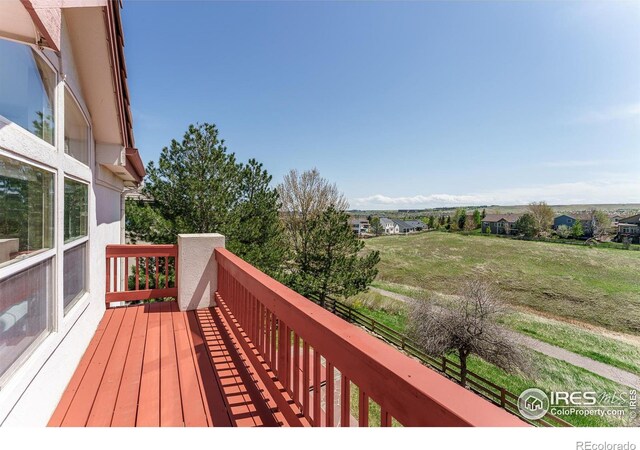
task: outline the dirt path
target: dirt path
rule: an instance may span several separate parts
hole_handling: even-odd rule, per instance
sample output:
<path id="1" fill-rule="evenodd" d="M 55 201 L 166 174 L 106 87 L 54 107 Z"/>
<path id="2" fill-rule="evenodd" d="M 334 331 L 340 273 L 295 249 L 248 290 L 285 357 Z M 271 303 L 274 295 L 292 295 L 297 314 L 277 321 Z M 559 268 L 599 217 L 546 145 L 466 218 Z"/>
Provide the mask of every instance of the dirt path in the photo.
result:
<path id="1" fill-rule="evenodd" d="M 629 372 L 594 360 L 550 344 L 541 341 L 514 331 L 505 329 L 506 332 L 515 340 L 526 347 L 531 349 L 589 371 L 615 382 L 634 388 L 640 387 L 640 376 L 634 374 Z M 374 287 L 370 287 L 371 290 L 380 294 L 399 301 L 406 302 L 415 301 L 410 297 Z"/>

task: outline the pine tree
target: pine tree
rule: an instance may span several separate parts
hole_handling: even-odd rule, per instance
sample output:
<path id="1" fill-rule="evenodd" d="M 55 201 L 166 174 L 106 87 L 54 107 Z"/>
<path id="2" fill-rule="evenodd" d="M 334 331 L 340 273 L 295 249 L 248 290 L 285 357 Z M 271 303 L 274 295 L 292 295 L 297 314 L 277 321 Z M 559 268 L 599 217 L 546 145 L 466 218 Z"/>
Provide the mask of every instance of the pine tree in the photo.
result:
<path id="1" fill-rule="evenodd" d="M 276 190 L 270 187 L 271 177 L 258 161 L 252 160 L 245 164 L 237 162 L 234 153 L 228 153 L 215 125 L 205 123 L 197 126 L 190 125 L 181 143 L 173 139 L 169 147 L 163 148 L 157 165 L 152 161 L 148 165 L 143 194 L 153 201 L 149 203 L 128 201 L 126 213 L 127 227 L 132 239 L 155 243 L 175 243 L 179 233 L 220 233 L 226 236 L 226 245 L 229 250 L 267 273 L 276 276 L 284 258 L 281 227 L 278 215 L 279 202 Z"/>
<path id="2" fill-rule="evenodd" d="M 295 252 L 286 271 L 285 283 L 304 296 L 317 297 L 322 304 L 328 296 L 349 297 L 367 289 L 377 274 L 376 266 L 380 259 L 379 252 L 373 251 L 363 256 L 359 254 L 364 247 L 364 242 L 356 237 L 348 225 L 348 215 L 331 205 L 322 213 L 311 218 L 307 223 L 305 252 Z"/>
<path id="3" fill-rule="evenodd" d="M 481 228 L 482 218 L 480 211 L 477 209 L 475 209 L 473 213 L 473 217 L 475 225 L 475 228 Z"/>

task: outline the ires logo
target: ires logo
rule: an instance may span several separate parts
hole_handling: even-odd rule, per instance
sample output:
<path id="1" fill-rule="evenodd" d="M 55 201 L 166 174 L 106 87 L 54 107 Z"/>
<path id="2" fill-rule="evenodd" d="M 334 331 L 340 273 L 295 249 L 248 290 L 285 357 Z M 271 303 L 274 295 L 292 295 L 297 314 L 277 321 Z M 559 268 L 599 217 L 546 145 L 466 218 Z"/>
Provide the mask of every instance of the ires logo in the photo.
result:
<path id="1" fill-rule="evenodd" d="M 551 392 L 550 397 L 550 402 L 552 406 L 595 406 L 597 403 L 598 397 L 597 393 L 592 391 L 582 392 L 577 391 L 573 392 L 565 392 L 560 391 L 556 392 Z"/>

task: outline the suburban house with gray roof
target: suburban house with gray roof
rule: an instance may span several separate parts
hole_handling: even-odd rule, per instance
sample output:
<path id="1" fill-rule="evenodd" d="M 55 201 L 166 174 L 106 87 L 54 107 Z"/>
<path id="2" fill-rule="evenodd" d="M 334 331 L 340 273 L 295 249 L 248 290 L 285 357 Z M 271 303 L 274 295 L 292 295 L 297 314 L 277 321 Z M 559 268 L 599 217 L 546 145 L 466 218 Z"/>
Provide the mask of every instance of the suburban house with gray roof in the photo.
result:
<path id="1" fill-rule="evenodd" d="M 398 225 L 396 224 L 394 220 L 387 218 L 382 217 L 384 218 L 380 218 L 380 223 L 384 230 L 385 235 L 386 234 L 396 234 L 400 233 L 400 229 Z"/>
<path id="2" fill-rule="evenodd" d="M 489 230 L 491 234 L 516 234 L 515 223 L 523 214 L 487 214 L 482 220 L 482 232 L 488 234 Z"/>
<path id="3" fill-rule="evenodd" d="M 633 216 L 621 219 L 618 224 L 618 240 L 626 240 L 632 243 L 640 243 L 640 214 L 638 214 Z"/>
<path id="4" fill-rule="evenodd" d="M 420 220 L 407 220 L 409 221 L 405 221 L 408 225 L 412 227 L 416 231 L 421 231 L 428 228 L 426 224 Z"/>
<path id="5" fill-rule="evenodd" d="M 583 229 L 583 236 L 588 237 L 592 235 L 593 225 L 593 215 L 590 213 L 578 213 L 574 214 L 564 214 L 554 217 L 553 229 L 556 230 L 563 225 L 572 228 L 578 220 L 581 224 Z"/>
<path id="6" fill-rule="evenodd" d="M 398 226 L 399 232 L 400 233 L 407 233 L 415 231 L 415 227 L 412 226 L 412 225 L 405 221 L 397 219 L 393 219 L 394 223 Z"/>

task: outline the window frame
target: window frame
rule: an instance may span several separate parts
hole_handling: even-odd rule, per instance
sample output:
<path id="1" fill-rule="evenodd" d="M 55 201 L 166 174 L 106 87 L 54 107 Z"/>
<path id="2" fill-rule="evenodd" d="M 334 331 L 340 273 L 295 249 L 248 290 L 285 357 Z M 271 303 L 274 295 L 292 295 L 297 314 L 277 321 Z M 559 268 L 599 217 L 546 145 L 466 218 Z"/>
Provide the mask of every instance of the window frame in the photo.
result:
<path id="1" fill-rule="evenodd" d="M 64 120 L 62 126 L 63 131 L 61 140 L 62 144 L 61 152 L 66 160 L 68 158 L 75 162 L 89 168 L 91 167 L 92 145 L 93 140 L 92 127 L 88 115 L 79 101 L 70 85 L 64 81 L 60 84 L 62 85 L 63 109 L 66 108 L 66 100 L 67 102 L 66 94 L 68 93 L 81 115 L 87 127 L 86 149 L 87 163 L 83 162 L 77 159 L 65 151 L 64 144 L 65 135 L 64 126 L 66 123 L 66 111 L 64 111 Z"/>
<path id="2" fill-rule="evenodd" d="M 0 146 L 0 156 L 13 160 L 22 164 L 29 165 L 41 170 L 51 173 L 54 190 L 52 209 L 53 211 L 53 228 L 52 247 L 32 255 L 19 260 L 0 268 L 0 280 L 2 280 L 41 262 L 49 257 L 55 257 L 57 250 L 57 221 L 58 209 L 57 189 L 58 175 L 57 171 L 40 163 L 28 159 L 28 158 L 9 152 Z M 38 136 L 32 135 L 36 138 Z"/>
<path id="3" fill-rule="evenodd" d="M 50 68 L 53 73 L 55 78 L 52 101 L 53 105 L 54 129 L 53 144 L 48 142 L 17 123 L 0 114 L 0 121 L 8 125 L 12 125 L 36 139 L 42 144 L 48 146 L 53 152 L 57 154 L 58 150 L 59 133 L 60 111 L 60 105 L 58 92 L 62 82 L 62 78 L 57 68 L 50 60 L 39 46 L 2 36 L 0 40 L 8 41 L 29 47 L 33 50 L 36 55 Z"/>
<path id="4" fill-rule="evenodd" d="M 69 180 L 86 186 L 87 190 L 86 217 L 87 221 L 86 228 L 86 235 L 72 239 L 66 242 L 65 241 L 65 229 L 66 223 L 64 223 L 64 217 L 66 206 L 66 203 L 62 209 L 63 229 L 60 230 L 62 238 L 62 250 L 63 252 L 68 249 L 80 244 L 80 241 L 85 241 L 89 240 L 90 230 L 89 222 L 90 210 L 90 190 L 91 184 L 88 182 L 80 178 L 69 174 L 63 171 L 62 177 L 63 179 L 63 186 L 67 179 Z M 62 191 L 62 197 L 66 194 Z"/>

